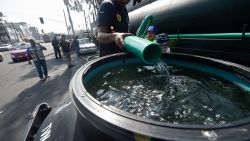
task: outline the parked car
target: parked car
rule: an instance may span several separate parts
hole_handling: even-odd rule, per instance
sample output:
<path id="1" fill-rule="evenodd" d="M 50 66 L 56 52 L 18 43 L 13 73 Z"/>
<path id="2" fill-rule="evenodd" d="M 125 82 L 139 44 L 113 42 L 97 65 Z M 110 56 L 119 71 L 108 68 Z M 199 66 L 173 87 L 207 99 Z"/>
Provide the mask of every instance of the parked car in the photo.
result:
<path id="1" fill-rule="evenodd" d="M 87 38 L 82 38 L 78 39 L 79 43 L 79 51 L 81 54 L 93 52 L 97 52 L 97 47 L 92 41 L 91 43 L 91 39 Z"/>
<path id="2" fill-rule="evenodd" d="M 36 40 L 37 43 L 45 43 L 44 40 Z"/>
<path id="3" fill-rule="evenodd" d="M 27 58 L 27 56 L 26 51 L 29 46 L 30 48 L 30 44 L 28 43 L 20 43 L 14 46 L 12 46 L 10 53 L 11 57 L 14 62 L 21 60 L 26 60 Z"/>
<path id="4" fill-rule="evenodd" d="M 0 53 L 0 62 L 3 62 L 3 56 L 1 52 Z"/>
<path id="5" fill-rule="evenodd" d="M 0 51 L 9 51 L 11 47 L 11 45 L 9 44 L 0 44 Z"/>

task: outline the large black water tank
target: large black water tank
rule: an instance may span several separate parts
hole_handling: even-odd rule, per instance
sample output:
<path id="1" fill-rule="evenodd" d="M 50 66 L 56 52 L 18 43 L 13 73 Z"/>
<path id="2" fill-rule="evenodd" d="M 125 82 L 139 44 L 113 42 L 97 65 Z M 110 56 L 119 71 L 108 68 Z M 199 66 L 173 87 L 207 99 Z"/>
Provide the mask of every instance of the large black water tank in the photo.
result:
<path id="1" fill-rule="evenodd" d="M 131 29 L 131 33 L 135 33 L 141 22 L 146 15 L 153 15 L 154 19 L 154 24 L 159 28 L 159 32 L 177 33 L 179 28 L 180 33 L 204 33 L 241 32 L 245 24 L 250 24 L 250 12 L 249 8 L 250 2 L 249 0 L 158 0 L 142 7 L 134 10 L 129 13 Z"/>

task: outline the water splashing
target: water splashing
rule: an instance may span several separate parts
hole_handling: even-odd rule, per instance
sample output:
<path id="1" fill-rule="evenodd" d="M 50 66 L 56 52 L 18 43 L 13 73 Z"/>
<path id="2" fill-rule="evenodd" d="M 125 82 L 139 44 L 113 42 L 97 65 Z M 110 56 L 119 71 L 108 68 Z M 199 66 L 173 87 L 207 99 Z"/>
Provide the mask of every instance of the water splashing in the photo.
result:
<path id="1" fill-rule="evenodd" d="M 164 74 L 169 76 L 169 72 L 168 67 L 166 63 L 160 59 L 159 60 L 155 65 L 156 70 L 161 74 Z"/>
<path id="2" fill-rule="evenodd" d="M 204 73 L 190 69 L 186 69 L 167 64 L 160 60 L 155 66 L 133 65 L 128 65 L 123 67 L 111 68 L 102 73 L 95 75 L 90 83 L 84 85 L 91 94 L 104 105 L 110 106 L 141 117 L 158 121 L 176 124 L 197 124 L 208 125 L 223 124 L 250 116 L 250 92 L 245 91 L 232 83 L 210 74 Z"/>

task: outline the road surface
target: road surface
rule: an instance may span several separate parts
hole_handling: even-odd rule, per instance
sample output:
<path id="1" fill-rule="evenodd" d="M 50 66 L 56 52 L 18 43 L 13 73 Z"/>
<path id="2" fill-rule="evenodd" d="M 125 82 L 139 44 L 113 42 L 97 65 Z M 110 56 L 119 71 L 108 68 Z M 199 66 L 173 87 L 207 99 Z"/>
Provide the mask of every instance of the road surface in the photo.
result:
<path id="1" fill-rule="evenodd" d="M 64 99 L 69 97 L 68 90 L 70 81 L 75 72 L 84 64 L 85 64 L 88 56 L 85 55 L 78 59 L 74 55 L 72 61 L 75 66 L 69 69 L 66 64 L 66 59 L 55 59 L 53 48 L 50 43 L 45 43 L 47 44 L 43 44 L 47 49 L 44 53 L 46 57 L 47 64 L 48 70 L 50 77 L 45 81 L 40 81 L 38 74 L 34 65 L 29 65 L 27 61 L 13 63 L 10 57 L 9 51 L 5 52 L 2 52 L 4 58 L 4 62 L 0 62 L 0 141 L 16 141 L 20 140 L 24 130 L 29 120 L 28 116 L 35 108 L 39 103 L 45 102 L 49 104 L 54 109 L 58 103 Z"/>

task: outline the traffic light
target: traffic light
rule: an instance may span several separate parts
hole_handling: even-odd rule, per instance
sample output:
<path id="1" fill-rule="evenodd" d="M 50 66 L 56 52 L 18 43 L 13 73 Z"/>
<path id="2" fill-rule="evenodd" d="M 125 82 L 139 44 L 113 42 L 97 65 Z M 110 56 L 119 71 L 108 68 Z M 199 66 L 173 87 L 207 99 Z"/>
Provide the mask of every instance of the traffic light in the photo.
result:
<path id="1" fill-rule="evenodd" d="M 42 17 L 38 18 L 40 19 L 41 24 L 44 24 L 44 21 Z"/>

